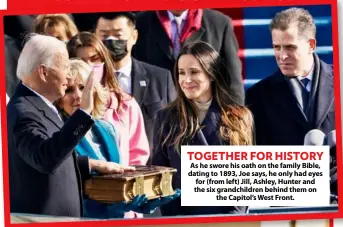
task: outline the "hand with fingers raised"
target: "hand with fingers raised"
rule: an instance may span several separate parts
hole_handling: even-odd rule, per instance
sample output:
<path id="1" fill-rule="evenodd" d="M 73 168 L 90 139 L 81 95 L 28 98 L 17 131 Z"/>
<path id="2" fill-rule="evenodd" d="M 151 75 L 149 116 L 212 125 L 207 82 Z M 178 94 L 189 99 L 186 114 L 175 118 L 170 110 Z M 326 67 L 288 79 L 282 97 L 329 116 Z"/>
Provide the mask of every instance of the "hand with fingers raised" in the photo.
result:
<path id="1" fill-rule="evenodd" d="M 88 78 L 83 91 L 82 93 L 82 97 L 80 107 L 82 110 L 89 114 L 93 111 L 94 105 L 94 95 L 95 85 L 94 74 L 94 70 L 93 70 Z"/>

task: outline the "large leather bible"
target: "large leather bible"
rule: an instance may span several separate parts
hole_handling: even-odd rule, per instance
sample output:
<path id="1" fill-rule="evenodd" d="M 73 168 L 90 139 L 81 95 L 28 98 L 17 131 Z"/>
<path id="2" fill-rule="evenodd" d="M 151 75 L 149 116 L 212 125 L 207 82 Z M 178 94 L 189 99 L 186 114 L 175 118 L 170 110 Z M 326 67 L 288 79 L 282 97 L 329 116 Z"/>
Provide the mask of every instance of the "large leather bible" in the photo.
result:
<path id="1" fill-rule="evenodd" d="M 172 185 L 172 180 L 173 174 L 178 171 L 173 168 L 158 166 L 135 166 L 136 170 L 133 172 L 128 172 L 119 174 L 99 175 L 92 176 L 91 178 L 84 183 L 85 193 L 89 198 L 103 203 L 126 202 L 131 201 L 135 196 L 145 194 L 149 200 L 163 196 L 173 195 L 174 191 Z"/>

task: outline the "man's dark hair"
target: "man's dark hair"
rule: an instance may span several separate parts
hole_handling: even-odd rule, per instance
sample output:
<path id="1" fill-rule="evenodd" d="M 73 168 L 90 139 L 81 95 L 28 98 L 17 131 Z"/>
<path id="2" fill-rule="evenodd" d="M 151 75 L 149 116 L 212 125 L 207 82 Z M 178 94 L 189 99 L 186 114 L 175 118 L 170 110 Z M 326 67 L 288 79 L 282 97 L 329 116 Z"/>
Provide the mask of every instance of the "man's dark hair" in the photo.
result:
<path id="1" fill-rule="evenodd" d="M 136 17 L 135 13 L 131 12 L 105 12 L 103 13 L 98 13 L 97 21 L 101 18 L 103 18 L 109 20 L 113 20 L 122 17 L 127 18 L 128 20 L 129 25 L 133 26 L 134 28 L 136 25 Z"/>

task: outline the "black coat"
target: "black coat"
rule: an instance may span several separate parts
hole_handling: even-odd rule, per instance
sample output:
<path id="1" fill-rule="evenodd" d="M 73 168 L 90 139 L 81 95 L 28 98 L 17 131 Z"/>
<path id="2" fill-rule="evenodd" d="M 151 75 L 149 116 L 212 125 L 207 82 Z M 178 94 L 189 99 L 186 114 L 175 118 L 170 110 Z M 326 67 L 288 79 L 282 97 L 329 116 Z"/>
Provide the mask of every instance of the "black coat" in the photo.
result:
<path id="1" fill-rule="evenodd" d="M 242 65 L 238 55 L 238 43 L 233 28 L 231 19 L 227 16 L 217 11 L 209 9 L 204 9 L 201 28 L 196 32 L 186 39 L 183 45 L 189 42 L 196 41 L 198 40 L 207 42 L 213 46 L 213 48 L 217 50 L 229 71 L 229 77 L 231 81 L 231 93 L 235 100 L 241 104 L 244 104 L 244 88 L 242 78 Z M 133 49 L 133 56 L 138 60 L 167 69 L 173 72 L 175 61 L 173 54 L 170 40 L 163 28 L 154 10 L 137 14 L 137 27 L 139 34 L 138 40 Z"/>
<path id="2" fill-rule="evenodd" d="M 6 93 L 7 93 L 9 97 L 11 97 L 15 90 L 19 82 L 19 80 L 16 75 L 17 65 L 20 53 L 21 52 L 20 39 L 15 39 L 9 36 L 5 35 L 5 58 L 6 66 L 5 64 L 6 72 Z"/>
<path id="3" fill-rule="evenodd" d="M 82 192 L 81 175 L 85 180 L 89 175 L 89 166 L 87 157 L 76 156 L 74 148 L 94 123 L 90 116 L 81 110 L 76 111 L 65 124 L 59 119 L 57 114 L 38 96 L 29 89 L 20 83 L 7 106 L 9 171 L 10 199 L 10 213 L 26 213 L 62 216 L 80 217 L 82 214 Z"/>
<path id="4" fill-rule="evenodd" d="M 296 99 L 292 93 L 286 80 L 284 75 L 279 70 L 269 77 L 259 82 L 247 90 L 246 99 L 246 105 L 253 112 L 256 130 L 256 141 L 257 145 L 303 145 L 305 136 L 307 132 L 315 128 L 320 130 L 327 135 L 330 131 L 335 130 L 334 82 L 332 66 L 320 60 L 320 70 L 318 83 L 317 98 L 314 110 L 314 122 L 310 123 L 303 117 L 303 113 L 297 105 Z"/>
<path id="5" fill-rule="evenodd" d="M 154 134 L 154 150 L 153 154 L 152 165 L 165 166 L 177 169 L 177 172 L 173 176 L 172 185 L 174 189 L 181 189 L 182 193 L 181 182 L 181 157 L 177 150 L 173 146 L 166 144 L 162 145 L 161 137 L 164 141 L 170 130 L 169 124 L 177 125 L 177 122 L 171 122 L 167 120 L 170 114 L 175 114 L 175 110 L 167 108 L 158 112 L 156 120 Z M 207 206 L 201 207 L 193 206 L 191 207 L 181 206 L 181 198 L 178 198 L 161 207 L 161 212 L 163 216 L 190 215 L 203 215 L 226 214 L 234 214 L 245 213 L 248 208 L 244 206 L 231 206 L 219 207 Z M 205 126 L 202 130 L 197 132 L 194 137 L 190 139 L 187 143 L 189 145 L 229 145 L 229 143 L 225 142 L 218 136 L 219 132 L 220 111 L 216 103 L 213 101 L 201 126 Z M 161 131 L 161 125 L 165 125 L 164 124 L 168 125 Z"/>
<path id="6" fill-rule="evenodd" d="M 157 112 L 163 108 L 168 104 L 176 98 L 176 92 L 171 73 L 168 70 L 155 66 L 139 61 L 135 59 L 132 59 L 132 69 L 131 74 L 132 78 L 133 94 L 132 94 L 138 103 L 142 111 L 146 133 L 149 141 L 150 147 L 153 147 L 152 139 L 153 133 L 154 121 Z"/>

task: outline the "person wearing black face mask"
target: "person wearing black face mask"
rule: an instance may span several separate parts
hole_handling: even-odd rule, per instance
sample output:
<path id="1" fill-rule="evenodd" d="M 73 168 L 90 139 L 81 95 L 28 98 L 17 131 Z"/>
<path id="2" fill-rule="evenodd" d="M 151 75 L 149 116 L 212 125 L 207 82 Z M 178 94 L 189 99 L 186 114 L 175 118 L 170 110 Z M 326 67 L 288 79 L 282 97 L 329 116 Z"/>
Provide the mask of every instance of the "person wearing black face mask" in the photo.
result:
<path id="1" fill-rule="evenodd" d="M 115 39 L 117 38 L 110 36 L 112 37 L 109 37 L 105 40 L 103 41 L 105 45 L 110 51 L 112 58 L 115 62 L 121 61 L 126 55 L 127 57 L 128 51 L 127 44 L 127 40 L 123 40 Z"/>
<path id="2" fill-rule="evenodd" d="M 151 152 L 152 150 L 152 138 L 154 118 L 159 110 L 163 108 L 169 103 L 175 99 L 176 95 L 176 91 L 170 71 L 162 68 L 139 61 L 135 59 L 131 56 L 132 49 L 138 38 L 138 32 L 135 26 L 135 15 L 130 12 L 117 12 L 113 13 L 102 13 L 98 15 L 98 19 L 95 30 L 95 34 L 100 38 L 111 53 L 119 84 L 122 90 L 134 97 L 140 106 L 143 114 L 145 127 L 149 142 Z M 148 164 L 151 164 L 149 159 Z"/>

